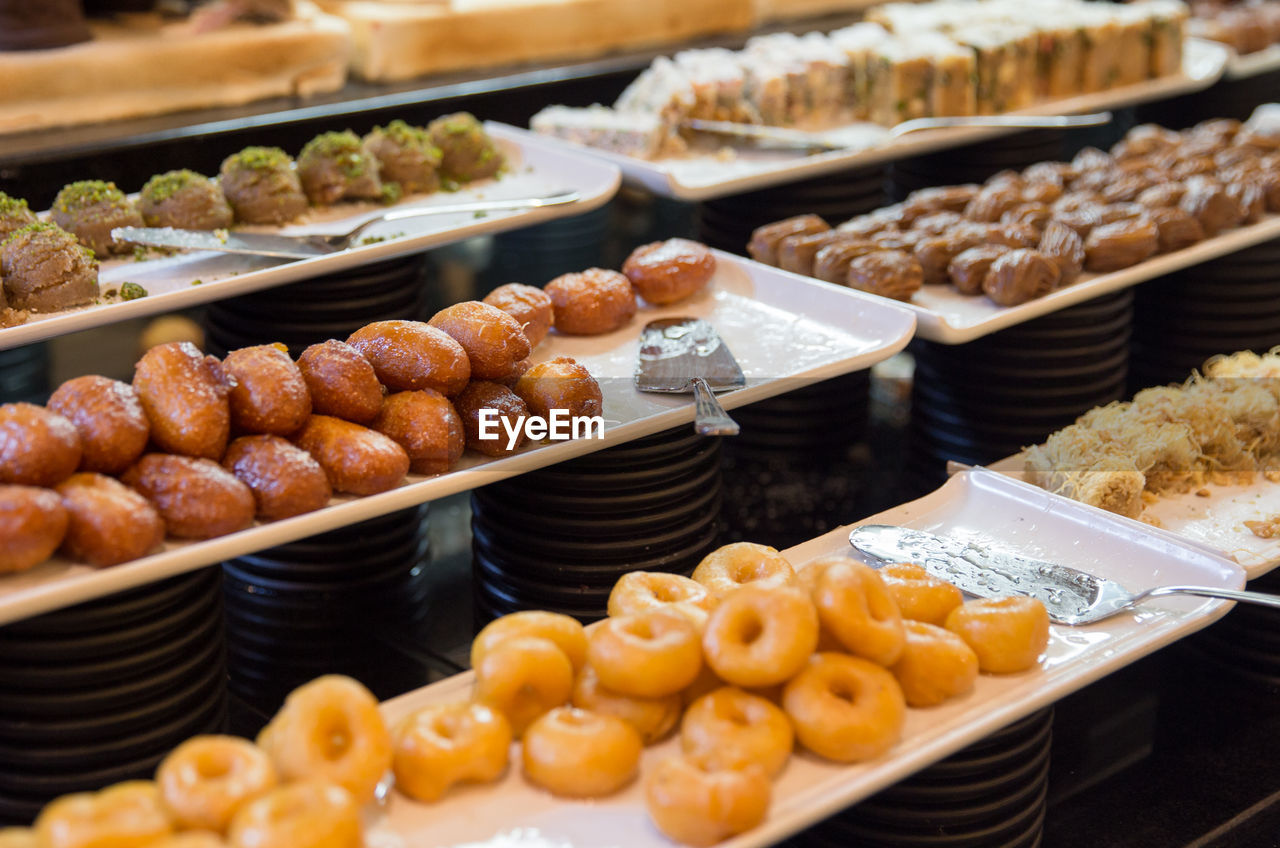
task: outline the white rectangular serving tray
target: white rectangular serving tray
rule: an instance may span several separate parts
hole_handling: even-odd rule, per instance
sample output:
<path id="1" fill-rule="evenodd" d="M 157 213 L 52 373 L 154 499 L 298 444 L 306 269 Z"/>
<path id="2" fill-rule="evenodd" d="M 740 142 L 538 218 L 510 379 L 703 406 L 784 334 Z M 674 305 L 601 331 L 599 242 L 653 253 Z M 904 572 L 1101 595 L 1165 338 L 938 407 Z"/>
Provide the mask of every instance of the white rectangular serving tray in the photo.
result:
<path id="1" fill-rule="evenodd" d="M 739 150 L 731 157 L 708 155 L 646 160 L 567 142 L 555 142 L 618 165 L 626 181 L 645 188 L 655 194 L 688 201 L 702 201 L 817 177 L 829 173 L 870 166 L 1005 135 L 1017 130 L 961 128 L 921 131 L 892 141 L 884 128 L 873 124 L 855 124 L 838 130 L 857 137 L 859 146 L 815 155 Z M 1041 102 L 1010 114 L 1074 114 L 1116 109 L 1202 90 L 1220 80 L 1232 51 L 1224 45 L 1192 37 L 1185 42 L 1183 69 L 1179 74 L 1096 93 Z M 515 130 L 529 136 L 538 135 L 526 130 Z"/>
<path id="2" fill-rule="evenodd" d="M 768 820 L 752 831 L 719 844 L 719 848 L 770 846 L 1090 683 L 1211 623 L 1230 609 L 1224 602 L 1172 597 L 1142 606 L 1142 610 L 1083 627 L 1053 626 L 1046 658 L 1040 667 L 1017 675 L 981 675 L 973 692 L 930 709 L 909 709 L 903 739 L 887 756 L 859 765 L 834 765 L 802 752 L 794 756 L 777 782 Z M 981 540 L 982 544 L 1057 561 L 1117 580 L 1134 591 L 1159 584 L 1193 583 L 1238 589 L 1245 577 L 1236 564 L 1194 545 L 989 472 L 978 471 L 956 475 L 936 492 L 866 519 L 870 523 L 888 523 Z M 558 800 L 526 783 L 515 766 L 495 785 L 456 788 L 437 804 L 422 804 L 394 794 L 370 833 L 370 848 L 434 848 L 438 846 L 572 848 L 669 848 L 673 845 L 648 822 L 638 784 L 608 799 L 584 802 Z M 428 704 L 467 699 L 473 681 L 469 671 L 387 702 L 382 709 L 391 723 Z M 844 527 L 783 552 L 797 566 L 828 554 L 852 554 Z M 679 751 L 678 740 L 669 740 L 645 751 L 642 768 Z"/>
<path id="3" fill-rule="evenodd" d="M 1262 576 L 1280 565 L 1280 537 L 1268 539 L 1257 537 L 1244 525 L 1243 521 L 1264 520 L 1280 515 L 1280 484 L 1268 481 L 1260 474 L 1248 485 L 1206 485 L 1207 497 L 1192 492 L 1164 495 L 1145 507 L 1144 514 L 1157 521 L 1160 528 L 1191 543 L 1207 547 L 1238 563 L 1249 580 Z M 986 466 L 991 470 L 1020 481 L 1025 481 L 1024 455 L 1020 453 Z M 1115 516 L 1119 520 L 1141 527 L 1150 527 L 1146 522 Z M 1081 504 L 1082 508 L 1111 513 Z"/>
<path id="4" fill-rule="evenodd" d="M 456 191 L 419 195 L 389 207 L 369 202 L 343 204 L 308 211 L 305 222 L 282 227 L 246 226 L 246 231 L 301 235 L 347 232 L 363 220 L 390 209 L 419 208 L 479 200 L 497 200 L 539 196 L 566 190 L 577 190 L 582 198 L 571 204 L 535 209 L 446 215 L 379 224 L 366 231 L 366 237 L 387 239 L 322 257 L 295 261 L 201 251 L 136 261 L 131 258 L 106 260 L 100 266 L 100 289 L 106 292 L 129 280 L 145 287 L 147 297 L 32 315 L 26 323 L 0 330 L 0 350 L 132 318 L 169 312 L 262 289 L 325 275 L 433 248 L 470 237 L 506 231 L 593 211 L 612 199 L 621 182 L 617 167 L 572 153 L 541 138 L 518 136 L 501 124 L 488 122 L 485 126 L 512 163 L 508 173 L 497 179 L 480 181 Z"/>
<path id="5" fill-rule="evenodd" d="M 1225 77 L 1230 80 L 1248 79 L 1263 74 L 1272 72 L 1280 69 L 1280 42 L 1259 51 L 1243 55 L 1231 50 L 1225 73 Z"/>
<path id="6" fill-rule="evenodd" d="M 715 326 L 743 369 L 747 387 L 718 396 L 728 410 L 871 365 L 903 349 L 914 333 L 914 315 L 897 305 L 856 292 L 786 279 L 776 269 L 717 252 L 718 268 L 706 290 L 688 300 L 662 308 L 643 307 L 628 326 L 606 335 L 572 337 L 552 333 L 534 352 L 534 361 L 567 355 L 584 364 L 599 381 L 604 397 L 605 438 L 532 444 L 511 457 L 491 460 L 469 451 L 454 472 L 428 477 L 413 475 L 392 491 L 362 498 L 338 497 L 322 510 L 202 542 L 168 541 L 158 554 L 102 570 L 56 559 L 21 574 L 0 576 L 0 625 L 399 510 L 692 422 L 693 395 L 640 394 L 632 385 L 641 327 L 651 319 L 687 315 L 705 318 Z"/>

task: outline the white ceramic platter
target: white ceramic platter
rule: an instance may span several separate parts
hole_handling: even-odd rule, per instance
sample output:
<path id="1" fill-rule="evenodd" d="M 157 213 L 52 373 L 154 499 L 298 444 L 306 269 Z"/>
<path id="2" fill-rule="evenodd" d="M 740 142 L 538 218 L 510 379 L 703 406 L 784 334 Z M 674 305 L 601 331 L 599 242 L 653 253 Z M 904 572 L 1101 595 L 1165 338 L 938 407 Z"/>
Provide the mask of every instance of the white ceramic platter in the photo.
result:
<path id="1" fill-rule="evenodd" d="M 1233 80 L 1247 79 L 1263 74 L 1272 72 L 1280 69 L 1280 44 L 1274 44 L 1262 50 L 1242 55 L 1232 51 L 1225 71 L 1225 78 Z"/>
<path id="2" fill-rule="evenodd" d="M 139 261 L 130 258 L 106 260 L 100 269 L 100 289 L 105 292 L 128 280 L 144 286 L 149 296 L 130 301 L 118 301 L 32 316 L 25 324 L 0 330 L 0 350 L 110 323 L 170 311 L 332 273 L 436 247 L 473 236 L 501 232 L 592 211 L 611 199 L 620 185 L 619 169 L 605 162 L 587 159 L 536 137 L 517 136 L 502 125 L 490 122 L 485 126 L 512 162 L 510 172 L 498 179 L 477 182 L 458 191 L 416 196 L 390 207 L 369 203 L 344 204 L 310 211 L 305 222 L 280 228 L 245 227 L 250 231 L 297 235 L 346 232 L 363 220 L 388 209 L 427 207 L 478 200 L 497 200 L 539 196 L 566 190 L 577 190 L 582 198 L 571 204 L 530 210 L 453 214 L 379 224 L 366 231 L 367 238 L 384 240 L 314 259 L 293 261 L 201 251 Z"/>
<path id="3" fill-rule="evenodd" d="M 1143 514 L 1158 522 L 1160 528 L 1190 542 L 1212 549 L 1237 562 L 1250 580 L 1268 573 L 1280 564 L 1280 537 L 1268 539 L 1258 537 L 1244 525 L 1244 521 L 1265 520 L 1280 516 L 1280 484 L 1268 481 L 1260 473 L 1250 485 L 1228 485 L 1208 484 L 1200 489 L 1208 495 L 1197 495 L 1196 491 L 1180 494 L 1163 495 L 1146 507 Z M 991 464 L 988 468 L 1015 479 L 1025 479 L 1022 453 Z M 1149 527 L 1146 522 L 1113 516 L 1138 527 Z"/>
<path id="4" fill-rule="evenodd" d="M 1043 666 L 1021 674 L 981 677 L 972 693 L 933 708 L 908 710 L 903 741 L 886 756 L 860 765 L 840 766 L 803 753 L 793 757 L 775 787 L 768 820 L 751 832 L 719 844 L 723 848 L 772 845 L 1022 717 L 1214 621 L 1229 609 L 1224 602 L 1168 598 L 1103 622 L 1076 628 L 1054 626 Z M 866 519 L 982 540 L 983 544 L 1061 562 L 1118 580 L 1131 589 L 1182 582 L 1235 588 L 1243 585 L 1244 575 L 1234 563 L 1197 547 L 995 474 L 980 471 L 957 475 L 932 494 Z M 559 801 L 525 783 L 516 768 L 495 785 L 455 790 L 434 806 L 394 796 L 370 835 L 373 848 L 441 846 L 620 848 L 670 848 L 671 844 L 646 820 L 640 787 L 633 785 L 615 797 L 593 802 Z M 466 699 L 472 679 L 468 672 L 385 703 L 383 712 L 393 722 L 415 709 L 432 703 Z M 797 565 L 827 554 L 852 554 L 844 527 L 784 552 Z M 679 742 L 669 740 L 645 752 L 642 768 L 676 752 Z"/>
<path id="5" fill-rule="evenodd" d="M 959 128 L 916 132 L 892 141 L 884 128 L 870 124 L 856 124 L 839 130 L 851 136 L 849 149 L 809 156 L 740 150 L 732 158 L 704 155 L 650 161 L 565 142 L 566 146 L 612 162 L 621 169 L 625 179 L 656 194 L 689 201 L 706 200 L 817 177 L 821 175 L 924 154 L 1006 134 L 1014 130 Z M 1182 73 L 1088 95 L 1042 102 L 1013 114 L 1073 114 L 1115 109 L 1201 90 L 1210 86 L 1222 76 L 1231 52 L 1224 44 L 1187 38 Z"/>
<path id="6" fill-rule="evenodd" d="M 644 307 L 628 326 L 607 335 L 584 337 L 551 335 L 533 352 L 535 361 L 569 355 L 586 366 L 600 383 L 604 398 L 605 438 L 539 443 L 505 459 L 491 460 L 469 451 L 455 471 L 432 477 L 411 476 L 395 490 L 363 498 L 339 497 L 322 510 L 203 542 L 167 542 L 163 552 L 102 571 L 56 559 L 25 573 L 0 577 L 0 624 L 115 592 L 470 489 L 693 421 L 693 395 L 641 394 L 632 384 L 641 327 L 651 319 L 687 315 L 705 318 L 714 325 L 738 361 L 748 381 L 745 388 L 719 396 L 728 410 L 837 375 L 867 368 L 904 348 L 914 331 L 914 316 L 908 311 L 877 298 L 818 284 L 797 284 L 770 267 L 718 253 L 718 271 L 705 291 L 681 303 L 661 308 Z"/>

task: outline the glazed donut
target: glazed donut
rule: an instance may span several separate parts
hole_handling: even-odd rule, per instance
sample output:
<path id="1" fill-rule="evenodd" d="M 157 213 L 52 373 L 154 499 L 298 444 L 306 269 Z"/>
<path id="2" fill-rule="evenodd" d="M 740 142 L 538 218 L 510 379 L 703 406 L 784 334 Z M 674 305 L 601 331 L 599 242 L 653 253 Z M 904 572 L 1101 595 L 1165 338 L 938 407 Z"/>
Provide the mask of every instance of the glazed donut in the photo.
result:
<path id="1" fill-rule="evenodd" d="M 0 848 L 39 848 L 35 832 L 29 828 L 11 827 L 0 828 Z"/>
<path id="2" fill-rule="evenodd" d="M 716 769 L 698 760 L 680 756 L 665 759 L 647 773 L 644 782 L 645 803 L 648 814 L 658 829 L 672 840 L 691 846 L 709 846 L 729 837 L 750 830 L 764 820 L 770 801 L 771 785 L 762 768 Z"/>
<path id="3" fill-rule="evenodd" d="M 819 620 L 817 612 L 808 596 L 802 590 L 786 588 L 769 589 L 759 585 L 748 585 L 727 596 L 710 616 L 703 637 L 703 647 L 707 663 L 727 683 L 749 688 L 770 686 L 786 681 L 802 669 L 818 642 Z"/>
<path id="4" fill-rule="evenodd" d="M 709 248 L 703 244 L 682 238 L 674 238 L 659 242 L 655 242 L 638 247 L 629 255 L 621 269 L 637 292 L 650 304 L 661 305 L 673 303 L 695 294 L 709 282 L 716 270 L 716 260 Z"/>
<path id="5" fill-rule="evenodd" d="M 428 324 L 446 333 L 457 341 L 466 352 L 470 363 L 470 375 L 472 379 L 492 380 L 503 379 L 511 375 L 516 363 L 528 357 L 531 350 L 531 343 L 518 320 L 498 307 L 478 301 L 465 301 L 442 309 L 429 320 Z"/>
<path id="6" fill-rule="evenodd" d="M 666 736 L 680 718 L 683 701 L 679 693 L 650 698 L 625 695 L 609 690 L 600 683 L 598 675 L 592 666 L 587 665 L 582 668 L 575 681 L 571 699 L 572 706 L 599 714 L 614 716 L 630 723 L 641 736 L 643 743 L 648 746 Z"/>
<path id="7" fill-rule="evenodd" d="M 146 845 L 173 833 L 173 826 L 165 812 L 157 786 L 152 781 L 130 781 L 108 787 L 96 793 L 81 793 L 64 796 L 48 804 L 37 817 L 33 827 L 39 848 L 83 848 L 87 846 Z"/>
<path id="8" fill-rule="evenodd" d="M 306 348 L 299 358 L 297 364 L 309 391 L 313 414 L 331 416 L 365 425 L 378 415 L 383 399 L 383 390 L 373 366 L 357 349 L 343 342 L 332 339 Z"/>
<path id="9" fill-rule="evenodd" d="M 228 398 L 233 428 L 244 433 L 287 436 L 301 428 L 312 411 L 310 392 L 302 373 L 290 357 L 285 346 L 278 343 L 243 348 L 229 352 L 223 359 L 223 370 L 234 379 Z"/>
<path id="10" fill-rule="evenodd" d="M 409 716 L 396 730 L 393 766 L 397 789 L 415 800 L 429 802 L 437 800 L 453 785 L 464 782 L 487 783 L 498 779 L 506 769 L 512 737 L 511 725 L 502 714 L 480 703 L 453 703 L 426 707 Z"/>
<path id="11" fill-rule="evenodd" d="M 150 424 L 132 387 L 128 384 L 101 376 L 90 375 L 75 378 L 61 384 L 48 400 L 48 409 L 67 418 L 76 428 L 82 444 L 81 470 L 118 474 L 133 463 L 144 451 L 150 435 Z"/>
<path id="12" fill-rule="evenodd" d="M 696 679 L 702 664 L 702 653 L 697 628 L 685 616 L 662 610 L 606 618 L 588 636 L 588 659 L 604 686 L 620 694 L 651 698 L 678 693 Z"/>
<path id="13" fill-rule="evenodd" d="M 818 560 L 803 570 L 805 582 L 811 585 L 810 596 L 817 610 L 823 628 L 834 636 L 847 652 L 886 666 L 895 662 L 903 649 L 904 638 L 900 613 L 889 591 L 873 568 L 837 555 Z"/>
<path id="14" fill-rule="evenodd" d="M 571 662 L 557 644 L 548 639 L 529 636 L 522 636 L 505 640 L 484 652 L 480 661 L 474 665 L 475 675 L 473 699 L 504 714 L 510 723 L 515 737 L 520 738 L 535 719 L 549 710 L 568 702 L 572 694 L 574 675 Z"/>
<path id="15" fill-rule="evenodd" d="M 231 848 L 265 848 L 277 846 L 292 848 L 363 848 L 364 844 L 358 804 L 349 792 L 337 785 L 314 780 L 288 784 L 244 806 L 235 816 L 229 830 L 228 843 Z"/>
<path id="16" fill-rule="evenodd" d="M 0 575 L 25 571 L 47 560 L 64 541 L 70 524 L 70 514 L 56 492 L 41 487 L 0 485 Z"/>
<path id="17" fill-rule="evenodd" d="M 923 567 L 910 563 L 889 563 L 879 568 L 877 572 L 897 605 L 902 618 L 907 620 L 920 621 L 941 626 L 949 613 L 963 602 L 963 593 L 952 584 L 932 576 Z"/>
<path id="18" fill-rule="evenodd" d="M 822 757 L 838 762 L 857 762 L 876 758 L 891 749 L 900 738 L 905 718 L 905 700 L 901 689 L 892 674 L 884 668 L 866 659 L 835 653 L 820 653 L 813 656 L 804 669 L 786 684 L 783 697 L 783 707 L 795 728 L 797 738 L 807 748 Z"/>
<path id="19" fill-rule="evenodd" d="M 700 698 L 688 707 L 681 724 L 681 743 L 684 754 L 704 760 L 710 767 L 718 769 L 738 769 L 750 766 L 760 766 L 771 779 L 780 773 L 790 756 L 794 742 L 794 733 L 786 714 L 769 700 L 734 687 L 723 687 Z"/>
<path id="20" fill-rule="evenodd" d="M 535 364 L 522 374 L 513 386 L 514 393 L 524 401 L 532 415 L 550 419 L 555 410 L 563 410 L 569 418 L 599 416 L 603 410 L 603 395 L 599 384 L 586 367 L 569 357 L 562 356 Z"/>
<path id="21" fill-rule="evenodd" d="M 609 596 L 607 609 L 609 616 L 621 616 L 656 609 L 679 613 L 691 621 L 700 632 L 704 628 L 709 612 L 716 606 L 716 599 L 701 583 L 674 573 L 635 571 L 623 575 L 615 584 Z"/>
<path id="22" fill-rule="evenodd" d="M 373 799 L 378 784 L 392 764 L 392 748 L 390 735 L 379 711 L 377 699 L 357 680 L 338 675 L 325 675 L 301 686 L 289 694 L 280 710 L 259 736 L 258 743 L 271 758 L 283 780 L 318 780 L 331 782 L 350 792 L 357 804 Z"/>
<path id="23" fill-rule="evenodd" d="M 992 673 L 1014 673 L 1033 667 L 1049 642 L 1049 617 L 1043 603 L 1031 597 L 1013 596 L 993 599 L 981 598 L 970 600 L 950 612 L 945 623 L 946 629 L 960 636 L 976 654 L 980 671 Z"/>
<path id="24" fill-rule="evenodd" d="M 242 806 L 274 789 L 278 782 L 275 769 L 267 755 L 248 741 L 233 736 L 207 735 L 194 737 L 175 748 L 160 764 L 155 775 L 163 804 L 176 825 L 184 829 L 200 829 L 224 833 L 236 811 Z"/>
<path id="25" fill-rule="evenodd" d="M 52 487 L 72 474 L 80 464 L 83 452 L 81 438 L 74 424 L 66 418 L 50 409 L 25 402 L 0 404 L 0 484 Z"/>
<path id="26" fill-rule="evenodd" d="M 494 620 L 484 627 L 472 642 L 470 660 L 472 668 L 479 668 L 488 652 L 507 640 L 522 637 L 535 637 L 548 639 L 562 650 L 576 672 L 585 665 L 587 654 L 587 637 L 582 624 L 571 616 L 543 611 L 532 610 L 512 613 Z"/>
<path id="27" fill-rule="evenodd" d="M 599 714 L 572 707 L 559 707 L 546 713 L 533 722 L 526 731 L 522 746 L 523 771 L 529 781 L 559 796 L 578 798 L 593 798 L 611 795 L 635 779 L 643 746 L 639 733 L 627 722 L 614 716 Z"/>
<path id="28" fill-rule="evenodd" d="M 545 337 L 551 328 L 553 320 L 553 307 L 551 299 L 545 292 L 536 287 L 517 283 L 510 283 L 498 287 L 483 298 L 483 302 L 500 309 L 515 318 L 521 325 L 531 347 L 536 347 Z"/>
<path id="29" fill-rule="evenodd" d="M 901 688 L 907 705 L 911 707 L 926 707 L 941 703 L 949 698 L 970 691 L 979 673 L 978 656 L 956 633 L 926 622 L 909 620 L 904 622 L 905 646 L 898 660 L 890 669 Z"/>
<path id="30" fill-rule="evenodd" d="M 347 339 L 347 343 L 361 353 L 372 365 L 379 381 L 391 391 L 433 389 L 448 397 L 455 395 L 465 387 L 470 377 L 470 362 L 466 350 L 450 335 L 423 322 L 404 320 L 389 320 L 371 323 L 360 328 Z"/>
<path id="31" fill-rule="evenodd" d="M 409 471 L 427 475 L 446 473 L 460 459 L 465 447 L 465 438 L 462 421 L 450 400 L 434 390 L 425 390 L 398 392 L 385 398 L 381 410 L 369 427 L 393 440 L 403 448 L 410 461 Z"/>
<path id="32" fill-rule="evenodd" d="M 611 332 L 625 326 L 635 314 L 637 307 L 635 295 L 630 280 L 619 272 L 597 268 L 591 268 L 584 271 L 565 274 L 550 281 L 543 288 L 552 301 L 555 327 L 558 332 L 573 335 L 593 335 Z"/>
<path id="33" fill-rule="evenodd" d="M 749 583 L 759 583 L 766 587 L 799 585 L 792 565 L 772 547 L 751 543 L 741 542 L 723 546 L 707 555 L 692 572 L 692 579 L 706 587 L 714 596 L 721 597 L 738 588 Z"/>
<path id="34" fill-rule="evenodd" d="M 186 831 L 162 838 L 158 841 L 147 843 L 146 848 L 226 848 L 226 844 L 219 835 L 208 831 Z M 2 839 L 0 839 L 0 848 L 6 848 Z"/>

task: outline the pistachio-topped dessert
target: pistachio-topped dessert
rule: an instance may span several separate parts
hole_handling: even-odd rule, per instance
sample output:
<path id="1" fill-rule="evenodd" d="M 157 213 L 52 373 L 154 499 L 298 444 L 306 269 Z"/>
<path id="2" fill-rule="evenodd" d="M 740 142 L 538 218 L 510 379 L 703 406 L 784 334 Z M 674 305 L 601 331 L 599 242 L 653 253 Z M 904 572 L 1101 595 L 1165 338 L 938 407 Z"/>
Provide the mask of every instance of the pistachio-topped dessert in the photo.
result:
<path id="1" fill-rule="evenodd" d="M 0 191 L 0 243 L 13 232 L 37 221 L 35 214 L 30 210 L 25 199 L 15 198 Z"/>
<path id="2" fill-rule="evenodd" d="M 376 157 L 380 164 L 380 176 L 384 183 L 394 183 L 399 185 L 404 194 L 436 192 L 440 185 L 439 169 L 443 153 L 431 140 L 426 130 L 396 119 L 384 127 L 375 127 L 364 139 L 366 148 Z"/>
<path id="3" fill-rule="evenodd" d="M 181 169 L 153 176 L 141 189 L 138 206 L 147 226 L 207 230 L 231 227 L 234 220 L 234 214 L 220 187 L 212 180 L 191 170 Z"/>
<path id="4" fill-rule="evenodd" d="M 86 180 L 71 183 L 63 188 L 54 200 L 51 211 L 53 223 L 78 237 L 80 242 L 102 256 L 130 251 L 130 246 L 112 240 L 111 231 L 116 227 L 143 226 L 142 216 L 132 202 L 112 181 Z"/>
<path id="5" fill-rule="evenodd" d="M 485 131 L 482 124 L 470 113 L 460 112 L 440 117 L 432 122 L 427 129 L 430 139 L 442 152 L 441 173 L 444 178 L 462 183 L 494 176 L 501 170 L 505 163 L 505 158 Z"/>
<path id="6" fill-rule="evenodd" d="M 251 146 L 225 159 L 220 167 L 220 182 L 222 191 L 240 223 L 281 224 L 294 220 L 309 207 L 291 157 L 281 149 L 273 147 Z"/>
<path id="7" fill-rule="evenodd" d="M 53 223 L 37 222 L 26 226 L 10 234 L 0 246 L 0 272 L 8 305 L 16 309 L 38 312 L 50 312 L 91 302 L 98 296 L 98 265 L 91 250 L 78 243 L 75 236 Z"/>
<path id="8" fill-rule="evenodd" d="M 345 199 L 380 199 L 384 196 L 379 172 L 379 162 L 366 147 L 362 139 L 350 130 L 321 133 L 306 144 L 298 157 L 298 171 L 306 195 L 315 205 L 329 205 Z"/>

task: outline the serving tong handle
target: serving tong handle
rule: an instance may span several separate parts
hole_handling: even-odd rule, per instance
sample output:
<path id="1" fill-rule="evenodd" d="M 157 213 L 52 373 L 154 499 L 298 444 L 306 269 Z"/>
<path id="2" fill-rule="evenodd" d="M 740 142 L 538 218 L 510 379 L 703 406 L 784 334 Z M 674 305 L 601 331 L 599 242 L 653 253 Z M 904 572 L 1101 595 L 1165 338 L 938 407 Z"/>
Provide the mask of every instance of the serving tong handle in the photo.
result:
<path id="1" fill-rule="evenodd" d="M 695 399 L 695 431 L 702 436 L 730 436 L 739 434 L 740 426 L 728 414 L 721 405 L 704 377 L 698 376 L 692 379 Z"/>

